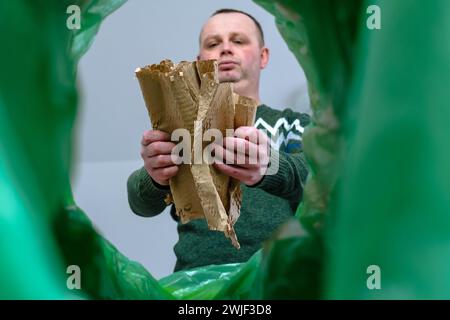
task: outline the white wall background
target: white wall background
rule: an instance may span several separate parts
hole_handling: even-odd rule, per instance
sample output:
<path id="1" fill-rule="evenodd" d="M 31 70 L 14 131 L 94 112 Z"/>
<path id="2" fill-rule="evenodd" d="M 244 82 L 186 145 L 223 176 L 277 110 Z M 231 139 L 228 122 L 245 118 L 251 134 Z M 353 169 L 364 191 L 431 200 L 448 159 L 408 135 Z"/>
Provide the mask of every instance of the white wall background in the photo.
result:
<path id="1" fill-rule="evenodd" d="M 283 108 L 289 106 L 298 111 L 308 110 L 306 83 L 303 72 L 276 29 L 273 16 L 249 0 L 150 0 L 129 0 L 126 4 L 105 20 L 93 45 L 81 61 L 79 71 L 80 86 L 82 98 L 77 123 L 77 152 L 73 182 L 75 199 L 80 207 L 85 210 L 101 233 L 130 258 L 142 263 L 157 279 L 172 272 L 175 262 L 173 247 L 177 240 L 176 225 L 167 211 L 154 218 L 144 218 L 134 215 L 128 207 L 126 192 L 126 180 L 132 171 L 142 166 L 139 143 L 143 131 L 150 128 L 150 124 L 138 83 L 133 74 L 136 67 L 159 62 L 167 57 L 176 63 L 182 60 L 196 60 L 199 30 L 210 14 L 220 8 L 233 8 L 247 11 L 260 21 L 265 33 L 266 45 L 271 49 L 271 60 L 268 67 L 263 71 L 261 82 L 261 100 L 274 108 Z"/>

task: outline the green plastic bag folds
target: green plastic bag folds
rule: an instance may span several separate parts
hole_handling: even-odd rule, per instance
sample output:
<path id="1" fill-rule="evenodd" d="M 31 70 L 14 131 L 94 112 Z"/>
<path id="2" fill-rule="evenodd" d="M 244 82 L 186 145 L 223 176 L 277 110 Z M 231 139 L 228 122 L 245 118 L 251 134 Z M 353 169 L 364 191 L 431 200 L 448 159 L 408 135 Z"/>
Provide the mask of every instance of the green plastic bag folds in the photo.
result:
<path id="1" fill-rule="evenodd" d="M 0 298 L 5 299 L 128 298 L 172 298 L 142 266 L 127 259 L 93 229 L 88 219 L 74 204 L 71 197 L 70 178 L 73 149 L 73 126 L 76 114 L 78 99 L 76 84 L 76 66 L 81 54 L 87 50 L 103 18 L 121 5 L 124 1 L 24 1 L 2 1 L 0 5 L 0 24 L 4 48 L 1 52 L 0 97 Z M 66 29 L 67 7 L 77 3 L 82 11 L 83 25 L 82 32 Z M 68 290 L 66 269 L 72 265 L 78 265 L 82 272 L 82 291 Z"/>

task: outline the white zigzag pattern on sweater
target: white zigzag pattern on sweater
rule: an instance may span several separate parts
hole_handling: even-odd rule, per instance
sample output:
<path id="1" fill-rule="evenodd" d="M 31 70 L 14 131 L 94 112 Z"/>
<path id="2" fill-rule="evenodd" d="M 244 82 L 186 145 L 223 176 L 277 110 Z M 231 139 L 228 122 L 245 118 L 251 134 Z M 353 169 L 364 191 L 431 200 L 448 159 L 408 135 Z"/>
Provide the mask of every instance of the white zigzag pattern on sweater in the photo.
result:
<path id="1" fill-rule="evenodd" d="M 305 129 L 301 126 L 299 118 L 295 120 L 290 125 L 287 120 L 283 117 L 284 118 L 279 118 L 273 127 L 269 125 L 266 121 L 261 118 L 258 118 L 254 125 L 257 129 L 266 129 L 271 135 L 271 147 L 278 150 L 283 142 L 287 145 L 289 140 L 294 140 L 301 141 L 303 137 L 290 131 L 294 127 L 298 132 L 303 133 Z M 282 125 L 288 133 L 286 137 L 283 132 L 281 134 L 277 133 Z M 276 138 L 276 141 L 273 139 Z"/>

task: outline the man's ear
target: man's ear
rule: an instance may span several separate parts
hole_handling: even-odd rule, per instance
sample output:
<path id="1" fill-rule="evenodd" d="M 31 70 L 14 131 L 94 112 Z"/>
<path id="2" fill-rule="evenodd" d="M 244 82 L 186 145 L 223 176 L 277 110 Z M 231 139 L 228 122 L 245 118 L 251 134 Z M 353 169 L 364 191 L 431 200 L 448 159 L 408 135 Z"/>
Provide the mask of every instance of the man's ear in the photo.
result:
<path id="1" fill-rule="evenodd" d="M 197 61 L 200 61 L 200 55 L 197 55 Z"/>
<path id="2" fill-rule="evenodd" d="M 264 69 L 267 65 L 269 61 L 269 59 L 270 53 L 268 48 L 267 47 L 263 47 L 261 50 L 261 60 L 260 69 Z"/>

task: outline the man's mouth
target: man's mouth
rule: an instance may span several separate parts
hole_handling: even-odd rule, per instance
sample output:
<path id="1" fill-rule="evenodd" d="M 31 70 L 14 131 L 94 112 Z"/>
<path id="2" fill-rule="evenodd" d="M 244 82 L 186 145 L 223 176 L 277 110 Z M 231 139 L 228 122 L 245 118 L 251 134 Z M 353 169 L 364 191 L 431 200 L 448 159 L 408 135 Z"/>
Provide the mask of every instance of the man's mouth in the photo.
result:
<path id="1" fill-rule="evenodd" d="M 228 71 L 234 69 L 237 65 L 237 63 L 233 61 L 230 61 L 226 60 L 228 61 L 223 61 L 218 64 L 219 71 Z"/>

